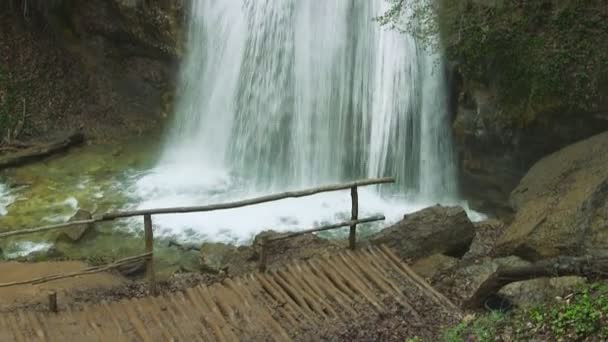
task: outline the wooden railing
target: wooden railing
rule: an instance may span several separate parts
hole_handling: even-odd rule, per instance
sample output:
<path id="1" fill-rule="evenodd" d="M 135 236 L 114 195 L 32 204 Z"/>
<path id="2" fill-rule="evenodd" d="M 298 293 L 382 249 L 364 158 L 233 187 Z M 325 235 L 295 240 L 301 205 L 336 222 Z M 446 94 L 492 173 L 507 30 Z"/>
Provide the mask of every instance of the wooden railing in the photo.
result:
<path id="1" fill-rule="evenodd" d="M 146 273 L 149 284 L 149 291 L 151 295 L 157 295 L 154 267 L 153 252 L 153 242 L 152 215 L 184 213 L 203 212 L 238 208 L 290 198 L 298 198 L 326 192 L 351 189 L 351 220 L 344 222 L 282 235 L 276 237 L 263 239 L 262 242 L 259 268 L 262 272 L 266 269 L 267 249 L 268 245 L 277 241 L 291 238 L 305 234 L 346 227 L 350 227 L 349 238 L 349 248 L 356 249 L 356 229 L 358 224 L 366 223 L 384 220 L 384 216 L 375 216 L 358 219 L 358 187 L 388 183 L 394 183 L 394 178 L 378 178 L 361 180 L 343 184 L 331 185 L 298 191 L 294 191 L 258 197 L 245 200 L 202 206 L 176 207 L 112 212 L 97 216 L 87 220 L 74 221 L 28 229 L 24 229 L 0 233 L 0 239 L 15 236 L 62 229 L 84 224 L 90 224 L 130 217 L 143 216 L 144 224 L 145 254 L 125 258 L 107 265 L 91 267 L 78 272 L 51 275 L 30 280 L 5 283 L 0 283 L 0 288 L 11 286 L 29 284 L 35 284 L 82 275 L 91 274 L 109 270 L 142 260 L 146 260 Z"/>

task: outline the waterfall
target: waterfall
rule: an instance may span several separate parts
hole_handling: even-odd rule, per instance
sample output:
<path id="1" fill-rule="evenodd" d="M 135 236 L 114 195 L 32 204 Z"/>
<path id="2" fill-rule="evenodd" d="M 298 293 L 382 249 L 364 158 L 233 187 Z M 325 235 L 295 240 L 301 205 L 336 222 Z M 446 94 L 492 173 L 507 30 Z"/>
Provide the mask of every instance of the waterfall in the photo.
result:
<path id="1" fill-rule="evenodd" d="M 440 57 L 422 49 L 414 37 L 381 27 L 373 18 L 384 13 L 390 5 L 384 0 L 359 1 L 355 0 L 309 1 L 285 0 L 194 0 L 189 11 L 188 48 L 182 68 L 174 121 L 157 173 L 166 175 L 144 183 L 164 183 L 163 193 L 169 192 L 178 197 L 185 193 L 197 193 L 200 199 L 228 193 L 241 196 L 370 177 L 393 176 L 398 179 L 393 191 L 411 202 L 430 203 L 457 199 L 444 75 Z"/>

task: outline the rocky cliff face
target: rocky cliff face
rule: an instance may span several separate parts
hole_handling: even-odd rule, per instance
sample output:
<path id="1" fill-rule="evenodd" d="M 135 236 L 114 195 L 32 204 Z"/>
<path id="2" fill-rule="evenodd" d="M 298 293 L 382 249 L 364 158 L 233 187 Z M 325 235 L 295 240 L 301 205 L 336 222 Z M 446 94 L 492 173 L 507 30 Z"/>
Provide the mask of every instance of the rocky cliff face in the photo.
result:
<path id="1" fill-rule="evenodd" d="M 565 110 L 561 112 L 545 113 L 525 125 L 509 119 L 498 100 L 497 87 L 456 83 L 454 87 L 457 98 L 454 117 L 453 130 L 460 163 L 460 169 L 462 188 L 465 196 L 472 200 L 474 206 L 484 211 L 502 214 L 509 214 L 510 208 L 508 199 L 511 192 L 534 163 L 543 157 L 573 143 L 604 131 L 608 130 L 608 105 L 595 112 L 572 112 Z"/>
<path id="2" fill-rule="evenodd" d="M 453 127 L 461 162 L 462 188 L 467 196 L 476 200 L 476 206 L 484 210 L 508 211 L 508 196 L 524 173 L 539 159 L 565 146 L 608 129 L 608 8 L 608 4 L 601 0 L 576 1 L 568 0 L 557 2 L 549 0 L 527 1 L 508 0 L 500 1 L 482 1 L 468 0 L 458 1 L 440 0 L 439 21 L 440 31 L 446 54 L 452 65 L 454 123 Z"/>
<path id="3" fill-rule="evenodd" d="M 90 138 L 105 139 L 136 134 L 155 127 L 166 112 L 177 64 L 182 48 L 182 34 L 183 4 L 178 0 L 99 0 L 77 1 L 64 0 L 42 1 L 11 0 L 0 4 L 0 111 L 5 119 L 0 122 L 0 131 L 3 139 L 10 138 L 24 139 L 48 135 L 56 131 L 81 127 Z"/>

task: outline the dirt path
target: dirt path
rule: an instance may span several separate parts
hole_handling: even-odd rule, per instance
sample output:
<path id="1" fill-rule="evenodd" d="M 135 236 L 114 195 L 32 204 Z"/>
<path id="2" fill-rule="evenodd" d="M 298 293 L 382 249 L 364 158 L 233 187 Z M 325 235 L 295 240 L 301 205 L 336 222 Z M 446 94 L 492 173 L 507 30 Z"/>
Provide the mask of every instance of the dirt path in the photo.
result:
<path id="1" fill-rule="evenodd" d="M 389 250 L 374 248 L 355 252 L 347 251 L 330 256 L 313 258 L 303 262 L 292 263 L 274 272 L 251 274 L 207 286 L 198 286 L 185 291 L 159 296 L 90 305 L 80 309 L 68 308 L 57 314 L 29 311 L 0 314 L 0 341 L 170 341 L 203 341 L 273 340 L 277 341 L 300 340 L 304 341 L 343 338 L 354 340 L 359 339 L 352 333 L 375 319 L 387 318 L 398 309 L 408 334 L 420 335 L 416 329 L 431 320 L 437 326 L 453 323 L 459 313 L 448 305 L 440 295 L 421 289 L 420 280 L 413 278 L 408 269 Z"/>
<path id="2" fill-rule="evenodd" d="M 47 295 L 49 291 L 56 291 L 64 303 L 70 303 L 71 294 L 77 291 L 83 291 L 97 289 L 105 290 L 124 286 L 127 282 L 127 280 L 117 275 L 106 273 L 100 273 L 92 275 L 71 278 L 35 285 L 5 287 L 0 289 L 0 311 L 5 311 L 20 307 L 26 306 L 30 307 L 39 303 L 46 303 L 47 299 Z M 85 263 L 73 261 L 67 262 L 44 262 L 34 263 L 4 262 L 0 263 L 0 282 L 4 283 L 7 282 L 20 281 L 58 273 L 63 273 L 81 270 L 89 266 Z"/>

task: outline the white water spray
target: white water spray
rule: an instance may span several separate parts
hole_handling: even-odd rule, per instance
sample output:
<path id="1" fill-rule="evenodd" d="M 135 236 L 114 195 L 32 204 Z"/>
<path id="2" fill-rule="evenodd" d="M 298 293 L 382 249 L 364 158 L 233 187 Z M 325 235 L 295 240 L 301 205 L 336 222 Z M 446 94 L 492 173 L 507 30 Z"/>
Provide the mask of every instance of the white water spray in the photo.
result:
<path id="1" fill-rule="evenodd" d="M 457 198 L 444 76 L 439 57 L 421 49 L 415 39 L 407 35 L 382 28 L 373 18 L 384 13 L 388 6 L 385 0 L 356 1 L 352 0 L 317 1 L 275 0 L 194 0 L 190 12 L 188 51 L 183 65 L 174 125 L 158 168 L 138 182 L 142 197 L 155 198 L 141 207 L 202 204 L 309 186 L 369 177 L 394 176 L 398 182 L 389 194 L 365 190 L 361 199 L 362 211 L 387 213 L 390 219 L 397 219 L 406 211 L 439 202 L 454 202 Z M 221 233 L 239 241 L 264 228 L 283 229 L 310 225 L 342 216 L 349 206 L 335 196 L 349 197 L 342 193 L 297 202 L 287 201 L 236 211 L 195 216 L 168 215 L 161 224 L 171 233 L 178 233 L 183 225 L 210 238 Z"/>

